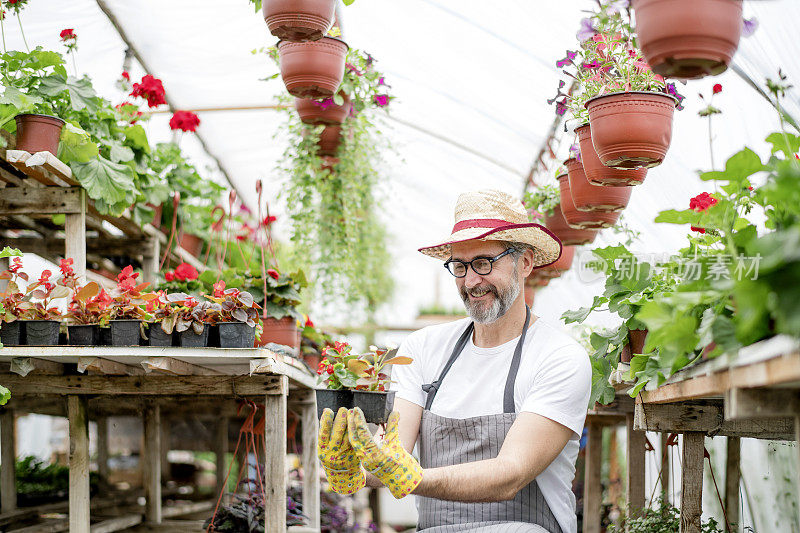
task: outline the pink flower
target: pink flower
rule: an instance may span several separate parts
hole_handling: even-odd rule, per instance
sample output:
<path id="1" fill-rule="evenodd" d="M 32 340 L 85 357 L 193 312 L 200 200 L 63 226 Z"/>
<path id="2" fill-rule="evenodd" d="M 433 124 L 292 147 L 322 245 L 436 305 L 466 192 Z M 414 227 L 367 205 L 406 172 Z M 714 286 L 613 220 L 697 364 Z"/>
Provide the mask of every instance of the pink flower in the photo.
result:
<path id="1" fill-rule="evenodd" d="M 379 86 L 384 85 L 386 85 L 384 78 L 385 77 L 380 77 L 378 83 Z"/>
<path id="2" fill-rule="evenodd" d="M 195 132 L 200 123 L 199 117 L 194 113 L 190 111 L 179 111 L 181 110 L 175 112 L 169 122 L 169 125 L 172 130 L 181 130 L 187 132 Z"/>
<path id="3" fill-rule="evenodd" d="M 224 295 L 224 291 L 226 286 L 226 284 L 224 280 L 219 280 L 219 281 L 213 284 L 213 296 L 216 297 L 221 297 Z"/>
<path id="4" fill-rule="evenodd" d="M 335 105 L 333 98 L 329 97 L 325 99 L 320 101 L 314 101 L 313 103 L 322 110 L 325 110 Z"/>
<path id="5" fill-rule="evenodd" d="M 375 95 L 374 98 L 377 105 L 381 107 L 388 105 L 389 101 L 389 97 L 385 95 Z"/>

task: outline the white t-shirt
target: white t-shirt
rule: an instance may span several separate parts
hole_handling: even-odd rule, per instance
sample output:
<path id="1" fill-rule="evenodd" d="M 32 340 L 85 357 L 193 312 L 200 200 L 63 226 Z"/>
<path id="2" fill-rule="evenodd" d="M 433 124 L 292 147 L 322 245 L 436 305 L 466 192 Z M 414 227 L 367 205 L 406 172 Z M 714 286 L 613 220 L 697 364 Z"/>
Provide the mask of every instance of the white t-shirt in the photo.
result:
<path id="1" fill-rule="evenodd" d="M 536 479 L 545 499 L 564 532 L 573 533 L 577 531 L 574 496 L 571 489 L 579 446 L 579 439 L 584 425 L 591 385 L 591 365 L 586 351 L 580 344 L 554 324 L 539 317 L 529 329 L 525 340 L 514 392 L 516 412 L 532 412 L 553 420 L 571 429 L 573 433 L 566 446 L 556 458 Z M 470 340 L 444 379 L 431 407 L 432 414 L 459 419 L 503 413 L 503 394 L 514 350 L 518 342 L 519 337 L 497 347 L 479 348 Z M 399 347 L 398 353 L 415 359 L 410 365 L 397 366 L 392 369 L 393 389 L 398 397 L 424 407 L 427 396 L 420 386 L 437 380 L 450 356 L 457 340 L 468 326 L 470 318 L 424 328 L 409 335 Z"/>

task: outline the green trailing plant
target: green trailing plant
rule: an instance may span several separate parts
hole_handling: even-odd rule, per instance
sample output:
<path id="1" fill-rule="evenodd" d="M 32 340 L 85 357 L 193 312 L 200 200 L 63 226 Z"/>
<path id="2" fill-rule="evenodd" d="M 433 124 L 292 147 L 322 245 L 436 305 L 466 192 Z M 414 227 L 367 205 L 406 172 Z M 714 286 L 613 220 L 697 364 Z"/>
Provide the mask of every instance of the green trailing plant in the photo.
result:
<path id="1" fill-rule="evenodd" d="M 69 482 L 69 466 L 52 463 L 47 463 L 33 456 L 24 456 L 15 461 L 15 477 L 16 491 L 20 500 L 33 502 L 43 499 L 55 500 L 64 499 L 68 496 Z M 99 483 L 99 474 L 95 472 L 90 472 L 90 487 L 93 493 L 97 488 Z"/>
<path id="2" fill-rule="evenodd" d="M 547 184 L 538 187 L 532 190 L 526 191 L 523 200 L 525 207 L 529 212 L 532 220 L 537 220 L 554 214 L 554 210 L 560 203 L 560 191 L 557 185 Z"/>
<path id="3" fill-rule="evenodd" d="M 659 498 L 657 503 L 651 508 L 646 508 L 623 520 L 619 525 L 611 524 L 608 529 L 608 533 L 673 533 L 680 530 L 681 526 L 680 510 L 663 498 Z M 719 525 L 713 517 L 701 523 L 701 533 L 723 533 L 727 531 Z"/>

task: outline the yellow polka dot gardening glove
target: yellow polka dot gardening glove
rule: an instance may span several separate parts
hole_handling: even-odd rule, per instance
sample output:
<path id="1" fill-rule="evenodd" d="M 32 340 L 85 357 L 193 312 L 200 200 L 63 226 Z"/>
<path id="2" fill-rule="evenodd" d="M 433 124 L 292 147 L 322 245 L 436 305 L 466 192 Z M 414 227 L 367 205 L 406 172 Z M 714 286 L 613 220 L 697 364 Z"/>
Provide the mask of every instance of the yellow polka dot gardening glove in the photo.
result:
<path id="1" fill-rule="evenodd" d="M 386 433 L 381 443 L 376 443 L 370 432 L 361 409 L 357 408 L 348 411 L 348 430 L 350 442 L 360 458 L 365 469 L 374 475 L 388 488 L 395 498 L 403 498 L 412 492 L 422 480 L 422 468 L 414 457 L 405 450 L 400 442 L 398 427 L 399 413 L 394 412 L 390 415 Z"/>
<path id="2" fill-rule="evenodd" d="M 320 422 L 320 428 L 318 436 L 317 453 L 324 469 L 329 483 L 332 490 L 343 495 L 353 494 L 365 486 L 365 476 L 362 470 L 360 461 L 353 449 L 347 437 L 347 408 L 341 407 L 334 420 L 332 409 L 324 409 Z"/>

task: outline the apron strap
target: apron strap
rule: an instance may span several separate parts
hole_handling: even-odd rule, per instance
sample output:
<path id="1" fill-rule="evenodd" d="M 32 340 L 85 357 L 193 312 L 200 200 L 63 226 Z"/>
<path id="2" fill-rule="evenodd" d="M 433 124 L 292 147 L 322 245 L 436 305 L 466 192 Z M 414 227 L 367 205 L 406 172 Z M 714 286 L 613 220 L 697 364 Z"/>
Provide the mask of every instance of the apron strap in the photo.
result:
<path id="1" fill-rule="evenodd" d="M 422 389 L 427 395 L 425 410 L 430 410 L 432 404 L 440 386 L 445 376 L 449 371 L 451 367 L 467 343 L 471 335 L 474 328 L 474 323 L 470 322 L 467 328 L 457 341 L 452 353 L 440 375 L 433 383 L 422 385 Z"/>
<path id="2" fill-rule="evenodd" d="M 514 398 L 514 388 L 517 375 L 521 360 L 522 351 L 530 321 L 531 313 L 530 309 L 526 304 L 526 317 L 523 329 L 521 335 L 514 352 L 506 382 L 503 399 L 504 413 L 516 413 Z"/>

